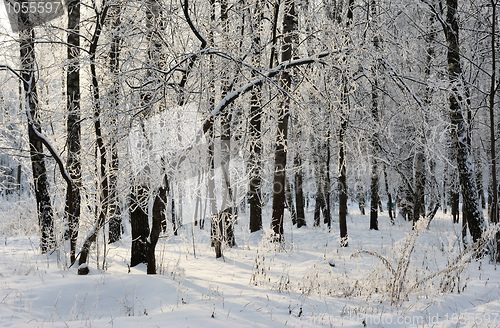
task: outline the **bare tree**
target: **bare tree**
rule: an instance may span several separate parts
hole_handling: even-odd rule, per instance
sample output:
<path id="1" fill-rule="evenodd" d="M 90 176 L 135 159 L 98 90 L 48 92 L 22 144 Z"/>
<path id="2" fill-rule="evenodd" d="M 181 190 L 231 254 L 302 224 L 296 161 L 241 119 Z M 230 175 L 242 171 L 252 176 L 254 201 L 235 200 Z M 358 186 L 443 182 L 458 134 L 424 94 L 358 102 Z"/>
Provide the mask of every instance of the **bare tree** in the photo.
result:
<path id="1" fill-rule="evenodd" d="M 372 153 L 371 158 L 371 176 L 370 193 L 371 197 L 370 202 L 370 230 L 378 230 L 378 219 L 379 197 L 379 184 L 378 163 L 377 159 L 379 148 L 378 132 L 374 132 L 370 140 Z M 372 100 L 371 109 L 371 113 L 375 130 L 376 126 L 379 122 L 379 86 L 378 75 L 381 67 L 379 58 L 375 58 L 375 63 L 373 70 L 374 75 L 372 83 L 371 100 Z M 376 21 L 378 13 L 377 12 L 377 0 L 372 0 L 370 3 L 370 10 L 371 20 L 374 25 Z M 372 40 L 376 56 L 377 56 L 380 50 L 380 37 L 375 30 Z"/>
<path id="2" fill-rule="evenodd" d="M 68 155 L 66 165 L 73 181 L 71 190 L 67 190 L 66 201 L 66 211 L 68 218 L 68 237 L 70 241 L 70 254 L 71 262 L 75 262 L 76 245 L 78 234 L 78 227 L 80 216 L 80 208 L 81 198 L 80 194 L 81 180 L 81 164 L 80 160 L 81 142 L 80 103 L 80 25 L 80 0 L 73 0 L 68 3 L 68 29 L 67 44 L 68 42 L 67 55 L 69 64 L 67 68 L 66 86 L 67 102 L 67 143 Z M 68 203 L 72 200 L 72 204 Z M 72 211 L 69 211 L 71 207 Z"/>
<path id="3" fill-rule="evenodd" d="M 480 202 L 478 196 L 470 149 L 467 143 L 467 131 L 466 120 L 464 116 L 463 100 L 461 94 L 461 87 L 463 90 L 463 80 L 460 54 L 458 0 L 446 0 L 446 15 L 444 15 L 444 10 L 441 2 L 439 2 L 439 7 L 429 1 L 423 0 L 428 4 L 438 20 L 441 24 L 446 39 L 447 47 L 448 76 L 450 85 L 449 99 L 449 116 L 451 124 L 451 133 L 453 140 L 453 148 L 456 158 L 464 206 L 468 210 L 464 213 L 468 217 L 464 218 L 467 223 L 474 242 L 480 239 L 485 228 L 485 224 Z"/>
<path id="4" fill-rule="evenodd" d="M 288 94 L 283 94 L 283 98 L 279 106 L 278 116 L 278 124 L 275 155 L 273 187 L 273 203 L 272 220 L 271 224 L 276 240 L 282 243 L 283 239 L 283 222 L 285 199 L 285 184 L 286 174 L 287 146 L 289 111 L 289 106 L 290 100 Z M 292 60 L 292 43 L 293 39 L 292 35 L 296 28 L 297 23 L 297 19 L 295 11 L 295 4 L 294 0 L 284 0 L 283 31 L 283 42 L 281 52 L 281 62 L 284 63 Z M 285 70 L 281 72 L 279 83 L 280 89 L 287 93 L 291 90 L 291 77 L 290 72 Z"/>
<path id="5" fill-rule="evenodd" d="M 262 133 L 261 129 L 262 113 L 262 106 L 261 102 L 262 94 L 262 90 L 261 86 L 254 86 L 251 91 L 250 110 L 250 153 L 248 169 L 249 173 L 249 186 L 248 199 L 250 211 L 249 215 L 250 227 L 250 232 L 255 232 L 262 229 L 262 193 L 261 189 L 262 179 L 261 175 Z M 262 47 L 261 44 L 262 21 L 264 15 L 261 0 L 256 0 L 254 6 L 249 8 L 251 21 L 252 34 L 253 38 L 252 43 L 252 65 L 260 68 Z M 252 71 L 252 78 L 257 78 L 257 71 Z"/>
<path id="6" fill-rule="evenodd" d="M 99 41 L 107 15 L 109 9 L 109 5 L 104 5 L 101 11 L 95 5 L 94 10 L 96 14 L 96 22 L 93 34 L 91 39 L 89 48 L 92 94 L 94 113 L 93 118 L 96 137 L 96 146 L 99 153 L 99 179 L 100 195 L 99 197 L 100 209 L 97 215 L 95 224 L 92 230 L 85 240 L 82 247 L 78 263 L 79 265 L 78 274 L 85 275 L 89 272 L 87 261 L 91 246 L 96 240 L 99 232 L 106 222 L 108 198 L 109 196 L 109 189 L 107 170 L 107 150 L 104 142 L 101 123 L 101 111 L 99 82 L 96 67 L 96 57 Z"/>
<path id="7" fill-rule="evenodd" d="M 489 104 L 490 142 L 491 179 L 491 192 L 492 198 L 489 215 L 491 221 L 495 223 L 499 223 L 498 194 L 497 170 L 496 153 L 496 146 L 495 139 L 496 141 L 495 126 L 495 95 L 497 90 L 496 71 L 496 52 L 497 50 L 495 46 L 496 40 L 496 20 L 497 18 L 496 13 L 498 2 L 498 0 L 490 0 L 490 4 L 492 8 L 491 35 L 491 72 L 490 81 Z M 495 261 L 500 263 L 500 233 L 497 233 L 496 238 Z"/>
<path id="8" fill-rule="evenodd" d="M 37 207 L 38 219 L 41 233 L 40 246 L 42 253 L 46 253 L 55 248 L 54 221 L 54 216 L 51 201 L 46 167 L 43 150 L 43 142 L 40 137 L 41 130 L 38 106 L 39 108 L 36 78 L 35 36 L 33 24 L 29 19 L 28 14 L 21 10 L 18 17 L 19 33 L 21 71 L 20 78 L 21 76 L 24 92 L 24 99 L 28 121 L 28 133 L 30 148 L 30 154 Z M 21 5 L 28 3 L 25 1 L 20 1 Z"/>
<path id="9" fill-rule="evenodd" d="M 110 16 L 111 24 L 111 42 L 109 54 L 110 63 L 110 70 L 112 75 L 113 83 L 110 91 L 111 119 L 110 125 L 114 133 L 112 133 L 109 148 L 111 154 L 109 172 L 109 223 L 108 242 L 113 243 L 121 239 L 122 229 L 121 215 L 119 203 L 118 190 L 118 172 L 119 168 L 118 145 L 118 117 L 120 102 L 119 103 L 120 91 L 120 83 L 119 79 L 120 71 L 120 57 L 122 37 L 121 34 L 121 4 L 112 5 Z"/>

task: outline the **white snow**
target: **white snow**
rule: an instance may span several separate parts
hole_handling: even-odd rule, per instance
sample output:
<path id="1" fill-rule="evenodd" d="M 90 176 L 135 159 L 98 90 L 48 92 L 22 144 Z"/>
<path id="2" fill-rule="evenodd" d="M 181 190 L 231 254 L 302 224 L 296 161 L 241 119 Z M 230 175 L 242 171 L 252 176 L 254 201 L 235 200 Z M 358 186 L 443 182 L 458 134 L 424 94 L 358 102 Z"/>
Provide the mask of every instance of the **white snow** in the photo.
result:
<path id="1" fill-rule="evenodd" d="M 242 214 L 236 227 L 237 247 L 224 250 L 224 260 L 215 260 L 214 253 L 209 246 L 209 223 L 205 223 L 205 231 L 194 228 L 196 253 L 194 258 L 190 224 L 185 224 L 176 238 L 170 232 L 162 236 L 157 247 L 158 275 L 146 275 L 146 265 L 129 268 L 130 236 L 125 236 L 123 243 L 109 246 L 106 258 L 106 270 L 97 269 L 95 247 L 91 253 L 90 275 L 78 277 L 76 266 L 69 269 L 64 265 L 66 254 L 55 252 L 49 255 L 39 255 L 36 235 L 22 232 L 21 228 L 7 228 L 14 215 L 2 216 L 0 222 L 0 327 L 232 327 L 474 327 L 498 327 L 500 323 L 500 276 L 488 258 L 463 264 L 460 276 L 451 273 L 448 281 L 443 274 L 420 286 L 409 294 L 405 293 L 416 281 L 447 267 L 460 253 L 460 225 L 453 225 L 451 218 L 439 212 L 429 229 L 412 236 L 410 223 L 399 220 L 392 227 L 385 211 L 380 219 L 380 231 L 369 231 L 369 216 L 361 216 L 356 208 L 352 207 L 348 218 L 349 248 L 339 248 L 338 222 L 334 222 L 331 234 L 325 227 L 312 227 L 312 222 L 302 229 L 291 228 L 289 216 L 286 221 L 284 249 L 280 250 L 268 239 L 269 231 L 248 234 L 248 219 Z M 391 303 L 390 282 L 400 283 L 403 291 L 399 300 Z M 446 281 L 453 283 L 452 291 L 442 292 L 441 288 Z M 379 258 L 359 251 L 364 250 L 377 253 L 389 263 L 385 264 Z M 269 227 L 270 211 L 264 211 L 264 226 Z M 389 265 L 402 276 L 394 280 Z M 410 261 L 406 271 L 403 264 L 408 257 Z M 103 255 L 99 254 L 99 263 L 102 268 Z"/>

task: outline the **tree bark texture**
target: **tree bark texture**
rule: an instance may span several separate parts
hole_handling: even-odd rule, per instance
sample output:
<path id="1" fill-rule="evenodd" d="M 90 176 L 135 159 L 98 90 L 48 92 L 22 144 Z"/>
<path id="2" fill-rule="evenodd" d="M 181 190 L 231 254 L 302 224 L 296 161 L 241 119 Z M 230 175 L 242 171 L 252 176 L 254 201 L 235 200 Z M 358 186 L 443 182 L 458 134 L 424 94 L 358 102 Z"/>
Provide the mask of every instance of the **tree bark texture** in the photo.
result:
<path id="1" fill-rule="evenodd" d="M 80 206 L 81 202 L 80 190 L 81 184 L 81 165 L 80 161 L 81 141 L 80 106 L 80 64 L 79 60 L 80 52 L 80 0 L 74 0 L 68 3 L 68 17 L 67 56 L 69 64 L 67 68 L 66 82 L 67 112 L 67 148 L 68 154 L 66 166 L 73 182 L 71 190 L 67 190 L 66 199 L 66 210 L 68 218 L 68 237 L 70 241 L 70 256 L 72 264 L 75 261 L 76 245 L 78 234 L 78 228 L 81 210 Z"/>
<path id="2" fill-rule="evenodd" d="M 22 71 L 21 75 L 24 92 L 24 98 L 26 109 L 28 116 L 28 135 L 30 147 L 30 155 L 36 200 L 39 225 L 41 233 L 40 248 L 42 253 L 46 253 L 55 248 L 54 221 L 54 217 L 49 190 L 49 185 L 43 150 L 43 145 L 41 140 L 37 136 L 36 131 L 41 132 L 40 122 L 38 110 L 38 97 L 35 76 L 35 67 L 36 63 L 34 42 L 35 42 L 35 36 L 34 29 L 27 15 L 21 11 L 19 14 L 20 36 L 19 40 L 20 44 L 20 58 Z M 21 4 L 28 2 L 21 1 Z"/>
<path id="3" fill-rule="evenodd" d="M 283 94 L 283 100 L 279 106 L 276 145 L 274 167 L 273 190 L 273 196 L 272 217 L 271 226 L 277 241 L 283 242 L 283 222 L 285 199 L 285 184 L 286 174 L 287 152 L 288 125 L 290 100 L 287 94 Z M 283 31 L 283 41 L 281 53 L 281 62 L 283 63 L 292 60 L 292 51 L 293 31 L 295 31 L 297 23 L 294 0 L 284 0 Z M 289 71 L 286 70 L 280 73 L 279 86 L 283 91 L 288 92 L 291 90 L 291 77 Z"/>
<path id="4" fill-rule="evenodd" d="M 458 86 L 462 85 L 462 69 L 460 61 L 458 11 L 458 0 L 447 0 L 446 24 L 443 24 L 446 40 L 448 48 L 447 52 L 448 74 L 451 87 L 451 91 L 449 95 L 450 117 L 454 151 L 456 158 L 459 173 L 459 177 L 463 200 L 467 216 L 466 220 L 474 242 L 480 239 L 485 225 L 480 203 L 478 197 L 477 190 L 470 150 L 467 144 L 467 131 L 466 122 L 462 112 L 460 91 Z"/>

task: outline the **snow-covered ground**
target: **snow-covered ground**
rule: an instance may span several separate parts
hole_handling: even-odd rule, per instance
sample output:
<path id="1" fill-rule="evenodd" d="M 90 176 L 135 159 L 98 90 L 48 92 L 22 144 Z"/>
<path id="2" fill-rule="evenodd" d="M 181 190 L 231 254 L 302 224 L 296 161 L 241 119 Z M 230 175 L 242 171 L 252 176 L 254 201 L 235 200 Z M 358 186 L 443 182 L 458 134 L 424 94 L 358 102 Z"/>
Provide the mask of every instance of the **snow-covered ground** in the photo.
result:
<path id="1" fill-rule="evenodd" d="M 452 225 L 450 217 L 439 213 L 428 229 L 423 229 L 418 235 L 411 233 L 411 224 L 398 219 L 392 227 L 385 211 L 380 218 L 380 231 L 369 231 L 369 216 L 362 216 L 352 207 L 348 218 L 349 248 L 339 248 L 338 219 L 333 224 L 331 233 L 324 227 L 312 227 L 311 221 L 306 228 L 296 229 L 287 221 L 284 247 L 280 249 L 269 241 L 269 228 L 260 233 L 248 234 L 248 219 L 242 215 L 236 228 L 237 247 L 224 250 L 224 259 L 216 260 L 209 244 L 209 229 L 201 230 L 186 223 L 177 237 L 167 234 L 161 238 L 157 250 L 158 275 L 147 275 L 145 266 L 128 268 L 130 236 L 125 236 L 123 244 L 108 246 L 105 257 L 100 243 L 99 258 L 95 256 L 90 263 L 91 273 L 86 276 L 77 276 L 75 267 L 67 269 L 63 254 L 39 255 L 37 235 L 19 233 L 0 236 L 0 327 L 249 327 L 500 327 L 500 276 L 488 259 L 468 261 L 467 253 L 456 262 L 453 270 L 445 270 L 460 254 L 460 225 Z M 1 218 L 3 222 L 15 219 L 9 215 Z M 97 260 L 101 269 L 104 261 L 106 270 L 97 269 Z"/>

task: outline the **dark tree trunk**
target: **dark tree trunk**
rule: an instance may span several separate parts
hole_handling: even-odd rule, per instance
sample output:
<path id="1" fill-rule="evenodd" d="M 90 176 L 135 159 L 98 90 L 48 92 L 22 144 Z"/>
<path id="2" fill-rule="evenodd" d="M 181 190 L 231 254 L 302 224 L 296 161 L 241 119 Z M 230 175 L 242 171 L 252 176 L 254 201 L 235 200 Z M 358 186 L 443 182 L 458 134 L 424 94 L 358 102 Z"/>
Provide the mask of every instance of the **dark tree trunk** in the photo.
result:
<path id="1" fill-rule="evenodd" d="M 389 188 L 387 171 L 385 167 L 384 167 L 383 171 L 384 177 L 385 187 L 388 199 L 388 206 L 387 206 L 389 214 L 391 224 L 394 225 L 395 221 L 394 223 L 393 204 L 392 195 Z"/>
<path id="2" fill-rule="evenodd" d="M 331 132 L 330 119 L 328 122 L 328 129 L 326 143 L 326 151 L 325 174 L 325 180 L 323 186 L 325 188 L 323 189 L 326 205 L 324 209 L 324 223 L 328 225 L 328 230 L 331 231 L 331 220 L 332 222 L 331 213 L 331 204 L 330 199 L 331 193 L 330 186 L 331 188 L 330 169 L 330 161 L 331 155 L 330 148 Z"/>
<path id="3" fill-rule="evenodd" d="M 261 154 L 262 150 L 261 135 L 261 118 L 262 112 L 260 100 L 261 100 L 261 86 L 257 86 L 253 88 L 251 95 L 250 122 L 250 134 L 251 138 L 250 145 L 249 174 L 250 178 L 249 185 L 249 192 L 248 199 L 250 211 L 250 232 L 255 232 L 262 229 L 262 215 L 261 168 Z"/>
<path id="4" fill-rule="evenodd" d="M 168 213 L 167 215 L 168 209 L 168 198 L 170 194 L 169 181 L 168 176 L 166 173 L 164 176 L 164 186 L 160 188 L 158 197 L 159 196 L 161 201 L 164 205 L 164 208 L 160 208 L 156 209 L 161 213 L 163 210 L 163 213 L 161 225 L 161 231 L 165 233 L 167 231 Z M 153 211 L 155 211 L 155 208 L 153 208 Z"/>
<path id="5" fill-rule="evenodd" d="M 446 162 L 443 171 L 443 186 L 442 195 L 443 213 L 446 214 L 447 214 L 448 205 L 447 192 L 448 184 L 447 186 L 448 176 L 448 165 Z"/>
<path id="6" fill-rule="evenodd" d="M 222 257 L 223 222 L 217 212 L 217 205 L 215 193 L 215 165 L 214 138 L 215 140 L 214 123 L 213 118 L 212 117 L 210 127 L 207 132 L 208 140 L 208 154 L 209 168 L 207 177 L 208 179 L 208 196 L 210 204 L 211 241 L 211 246 L 214 247 L 216 259 Z M 209 93 L 209 108 L 212 109 L 215 107 L 215 82 L 213 79 L 208 87 Z M 216 7 L 215 0 L 210 0 L 210 22 L 215 25 L 216 17 Z M 214 45 L 214 34 L 213 30 L 209 30 L 209 44 Z M 211 71 L 214 71 L 214 60 L 213 56 L 210 56 L 210 63 Z"/>
<path id="7" fill-rule="evenodd" d="M 370 193 L 371 197 L 370 202 L 370 230 L 378 230 L 378 215 L 379 193 L 379 186 L 378 163 L 377 159 L 379 147 L 378 142 L 378 136 L 377 127 L 379 120 L 379 113 L 378 76 L 377 76 L 380 66 L 377 58 L 374 70 L 374 78 L 372 84 L 372 92 L 371 90 L 372 104 L 371 111 L 374 127 L 374 132 L 371 138 L 371 149 L 372 153 L 371 164 L 371 176 Z M 377 14 L 376 5 L 376 1 L 372 0 L 370 5 L 371 9 L 372 21 L 374 21 Z M 380 42 L 379 37 L 375 35 L 373 38 L 372 42 L 377 53 L 380 47 L 379 42 Z"/>
<path id="8" fill-rule="evenodd" d="M 371 178 L 370 193 L 371 197 L 370 204 L 370 230 L 378 230 L 378 208 L 379 196 L 378 191 L 379 187 L 378 166 L 377 161 L 375 157 L 372 157 L 371 166 Z"/>
<path id="9" fill-rule="evenodd" d="M 320 226 L 321 222 L 321 212 L 325 213 L 326 203 L 325 198 L 323 192 L 323 177 L 318 168 L 317 172 L 316 181 L 316 194 L 315 198 L 316 198 L 314 214 L 314 226 L 316 227 Z"/>
<path id="10" fill-rule="evenodd" d="M 477 187 L 474 174 L 470 150 L 467 144 L 467 131 L 466 122 L 463 116 L 460 94 L 458 86 L 463 85 L 462 76 L 462 70 L 460 61 L 458 11 L 458 0 L 447 0 L 447 5 L 446 22 L 442 24 L 446 39 L 447 47 L 448 74 L 451 86 L 449 97 L 451 130 L 453 141 L 453 146 L 456 157 L 463 200 L 467 215 L 466 221 L 474 242 L 480 239 L 485 225 L 480 203 L 477 194 Z"/>
<path id="11" fill-rule="evenodd" d="M 153 221 L 155 216 L 160 219 L 160 227 L 161 232 L 165 232 L 164 226 L 166 225 L 167 212 L 168 200 L 168 192 L 169 188 L 167 186 L 168 181 L 165 175 L 164 180 L 164 184 L 158 188 L 158 193 L 155 199 L 153 207 Z"/>
<path id="12" fill-rule="evenodd" d="M 413 228 L 415 228 L 415 223 L 422 217 L 426 217 L 425 195 L 426 185 L 429 184 L 428 190 L 430 190 L 429 196 L 430 202 L 430 216 L 426 216 L 428 220 L 427 225 L 428 227 L 440 205 L 436 201 L 436 194 L 434 188 L 436 183 L 435 174 L 435 163 L 431 158 L 429 162 L 431 174 L 430 181 L 427 181 L 426 168 L 427 159 L 425 155 L 427 144 L 427 138 L 426 125 L 428 121 L 428 116 L 427 111 L 432 101 L 432 87 L 427 83 L 425 90 L 425 95 L 424 102 L 421 106 L 423 110 L 423 118 L 424 124 L 421 124 L 417 129 L 418 132 L 414 166 L 415 174 L 414 179 L 415 183 L 414 188 L 415 192 L 414 199 L 415 200 L 414 209 Z M 435 19 L 434 15 L 430 15 L 429 20 L 429 30 L 426 37 L 426 59 L 425 72 L 426 80 L 431 80 L 432 62 L 435 55 L 434 47 L 436 36 Z"/>
<path id="13" fill-rule="evenodd" d="M 294 164 L 297 168 L 297 172 L 295 172 L 295 203 L 297 211 L 297 228 L 303 227 L 307 225 L 305 217 L 304 205 L 304 189 L 302 188 L 303 178 L 302 160 L 299 154 L 295 154 Z"/>
<path id="14" fill-rule="evenodd" d="M 295 126 L 294 133 L 295 131 L 295 152 L 293 160 L 294 172 L 294 184 L 296 223 L 297 229 L 307 225 L 305 217 L 305 203 L 303 186 L 304 176 L 302 153 L 302 130 L 299 123 L 299 115 L 298 111 L 295 111 L 293 118 Z M 310 14 L 309 6 L 311 1 L 307 0 L 302 3 L 303 12 L 296 15 L 301 16 L 308 17 Z M 307 49 L 308 56 L 311 56 L 313 47 L 310 44 L 310 38 L 306 43 L 308 50 Z M 306 23 L 304 27 L 307 34 L 311 33 L 310 24 Z M 315 96 L 311 93 L 310 93 L 310 98 Z"/>
<path id="15" fill-rule="evenodd" d="M 178 225 L 177 214 L 175 204 L 174 188 L 174 184 L 173 180 L 170 180 L 170 187 L 168 187 L 168 193 L 170 196 L 170 201 L 171 209 L 170 207 L 171 213 L 171 220 L 172 228 L 174 236 L 178 236 Z"/>
<path id="16" fill-rule="evenodd" d="M 86 264 L 91 245 L 95 242 L 100 229 L 104 226 L 107 213 L 107 208 L 109 193 L 108 177 L 106 172 L 107 164 L 107 153 L 102 136 L 101 123 L 101 110 L 100 103 L 99 84 L 96 71 L 96 54 L 98 42 L 102 31 L 103 24 L 106 18 L 109 7 L 105 6 L 103 10 L 99 12 L 95 7 L 96 16 L 96 24 L 89 48 L 92 91 L 93 104 L 94 108 L 94 128 L 96 136 L 96 146 L 99 153 L 100 189 L 100 203 L 101 207 L 94 227 L 90 234 L 84 242 L 80 253 L 78 274 L 84 275 L 88 274 L 89 270 Z"/>
<path id="17" fill-rule="evenodd" d="M 285 188 L 288 132 L 289 108 L 290 100 L 287 94 L 282 94 L 283 99 L 279 107 L 278 116 L 278 122 L 276 144 L 274 168 L 273 191 L 273 205 L 271 226 L 275 235 L 276 241 L 283 242 L 283 220 L 285 200 Z M 297 19 L 295 12 L 295 5 L 294 0 L 284 0 L 283 31 L 283 41 L 281 55 L 281 63 L 292 61 L 292 40 L 293 42 L 292 32 L 296 29 Z M 287 92 L 291 90 L 291 77 L 289 71 L 283 71 L 280 76 L 279 83 L 280 88 Z"/>
<path id="18" fill-rule="evenodd" d="M 232 115 L 230 110 L 223 115 L 221 125 L 221 159 L 222 181 L 222 210 L 227 212 L 229 214 L 224 216 L 223 224 L 224 228 L 224 238 L 227 246 L 232 247 L 235 245 L 234 232 L 234 223 L 233 219 L 235 218 L 233 196 L 231 185 L 229 166 L 231 155 L 231 127 Z M 223 33 L 227 36 L 229 33 L 228 9 L 229 11 L 227 0 L 221 0 L 220 4 L 221 8 L 221 21 Z M 223 73 L 221 77 L 221 95 L 223 99 L 226 96 L 230 89 L 227 70 L 223 70 Z"/>
<path id="19" fill-rule="evenodd" d="M 425 169 L 425 162 L 424 147 L 423 143 L 425 139 L 423 135 L 423 131 L 420 131 L 420 140 L 421 144 L 417 145 L 414 168 L 415 172 L 414 185 L 414 193 L 413 200 L 414 198 L 413 211 L 413 227 L 415 227 L 416 222 L 423 216 L 425 215 L 425 207 L 424 200 L 425 194 L 424 194 L 426 178 Z"/>
<path id="20" fill-rule="evenodd" d="M 76 248 L 80 211 L 81 195 L 80 197 L 81 171 L 80 154 L 81 146 L 80 142 L 81 136 L 80 113 L 80 72 L 79 68 L 80 44 L 80 33 L 79 29 L 80 17 L 80 0 L 74 0 L 68 3 L 68 34 L 67 41 L 68 45 L 67 52 L 67 56 L 69 64 L 67 70 L 66 86 L 67 102 L 67 146 L 68 154 L 66 166 L 73 182 L 71 190 L 67 190 L 66 199 L 66 210 L 68 218 L 68 237 L 70 241 L 70 255 L 71 263 L 75 262 Z M 72 213 L 68 212 L 71 207 Z M 72 204 L 68 203 L 72 200 Z"/>
<path id="21" fill-rule="evenodd" d="M 150 237 L 147 246 L 146 260 L 147 266 L 147 274 L 156 274 L 156 269 L 155 248 L 159 238 L 160 233 L 162 229 L 162 222 L 164 222 L 166 215 L 166 208 L 167 190 L 166 186 L 161 185 L 158 190 L 158 193 L 155 198 L 153 206 L 152 220 L 152 224 Z M 165 178 L 164 183 L 168 182 Z"/>
<path id="22" fill-rule="evenodd" d="M 348 198 L 346 162 L 346 146 L 345 137 L 347 132 L 348 122 L 348 113 L 350 108 L 349 95 L 349 86 L 347 78 L 345 74 L 342 77 L 342 87 L 341 102 L 343 113 L 342 111 L 340 126 L 338 132 L 338 181 L 339 203 L 339 224 L 341 243 L 340 241 L 341 247 L 348 247 L 347 216 L 348 210 L 347 206 Z M 354 0 L 349 0 L 347 9 L 346 30 L 349 31 L 353 21 L 353 12 Z M 364 214 L 364 193 L 363 195 L 363 204 L 359 203 L 363 216 Z"/>
<path id="23" fill-rule="evenodd" d="M 248 199 L 250 211 L 250 232 L 255 232 L 262 229 L 262 200 L 261 183 L 262 179 L 261 174 L 261 162 L 262 144 L 261 119 L 262 115 L 261 100 L 262 94 L 260 85 L 253 87 L 251 91 L 250 110 L 250 154 L 248 170 L 249 172 L 249 188 Z M 260 0 L 255 1 L 252 29 L 253 36 L 252 45 L 252 62 L 255 67 L 259 67 L 261 62 L 260 58 L 261 52 L 261 27 L 263 16 Z M 257 73 L 252 70 L 252 78 L 257 77 Z"/>
<path id="24" fill-rule="evenodd" d="M 119 62 L 120 56 L 121 38 L 119 29 L 121 22 L 121 10 L 120 6 L 113 7 L 112 20 L 113 18 L 112 28 L 111 47 L 109 55 L 110 59 L 110 67 L 113 80 L 113 86 L 110 93 L 111 101 L 112 128 L 116 132 L 111 138 L 110 146 L 111 158 L 109 172 L 109 187 L 110 191 L 109 210 L 109 223 L 108 242 L 113 243 L 120 240 L 123 231 L 118 194 L 118 187 L 117 183 L 118 179 L 119 162 L 117 140 L 116 134 L 118 133 L 117 123 L 118 125 L 117 115 L 119 108 L 119 77 L 120 69 Z"/>
<path id="25" fill-rule="evenodd" d="M 491 172 L 491 195 L 492 197 L 489 215 L 491 222 L 497 224 L 500 220 L 500 215 L 498 207 L 498 189 L 497 174 L 496 149 L 495 116 L 495 94 L 497 90 L 496 71 L 496 53 L 497 49 L 495 43 L 496 39 L 496 12 L 498 1 L 491 0 L 492 12 L 491 39 L 491 51 L 492 61 L 489 100 L 489 110 L 490 132 L 490 150 Z M 496 245 L 495 250 L 494 261 L 500 262 L 500 232 L 497 232 L 495 241 Z M 482 199 L 484 204 L 484 191 Z M 482 180 L 482 175 L 481 178 L 477 180 Z"/>
<path id="26" fill-rule="evenodd" d="M 149 229 L 148 208 L 151 186 L 151 180 L 149 167 L 147 166 L 138 173 L 136 180 L 133 183 L 131 195 L 131 211 L 130 216 L 132 235 L 131 260 L 131 267 L 143 263 L 147 263 L 147 274 L 156 274 L 155 249 L 161 229 L 162 219 L 162 212 L 165 208 L 165 204 L 159 195 L 166 186 L 161 185 L 153 202 L 153 207 L 151 233 Z M 148 42 L 147 49 L 147 62 L 146 79 L 154 79 L 153 70 L 149 67 L 157 67 L 161 66 L 161 45 L 154 31 L 160 22 L 160 4 L 154 0 L 148 0 L 146 8 L 146 26 L 148 31 L 146 37 Z M 146 139 L 146 151 L 150 152 L 152 148 L 143 120 L 149 115 L 153 109 L 154 97 L 151 91 L 147 90 L 141 90 L 140 98 L 142 107 L 146 109 L 143 114 L 140 121 L 143 134 Z"/>
<path id="27" fill-rule="evenodd" d="M 297 169 L 297 172 L 295 174 L 295 197 L 296 201 L 297 221 L 297 229 L 307 225 L 306 224 L 304 206 L 303 179 L 303 174 L 302 161 L 300 155 L 296 153 L 294 161 L 294 165 Z"/>
<path id="28" fill-rule="evenodd" d="M 459 223 L 459 216 L 460 218 L 459 211 L 459 192 L 457 191 L 453 191 L 450 193 L 451 211 L 452 216 L 453 220 L 453 223 Z"/>
<path id="29" fill-rule="evenodd" d="M 39 225 L 41 233 L 40 248 L 42 253 L 46 253 L 55 248 L 54 224 L 53 217 L 54 219 L 49 190 L 49 186 L 43 151 L 43 146 L 42 142 L 37 135 L 36 131 L 41 132 L 38 109 L 38 100 L 35 76 L 35 63 L 36 63 L 34 46 L 35 36 L 32 24 L 29 20 L 28 15 L 21 12 L 19 14 L 19 36 L 20 48 L 21 74 L 25 96 L 25 103 L 30 107 L 26 109 L 28 117 L 28 135 L 30 147 L 30 154 L 37 207 Z M 27 3 L 22 0 L 21 4 Z"/>
<path id="30" fill-rule="evenodd" d="M 285 185 L 286 191 L 285 190 L 286 200 L 286 205 L 291 216 L 293 226 L 297 224 L 297 214 L 295 209 L 295 205 L 293 201 L 291 186 L 289 179 L 286 179 L 285 181 L 286 187 Z"/>
<path id="31" fill-rule="evenodd" d="M 117 187 L 119 161 L 118 157 L 117 144 L 118 143 L 114 142 L 110 145 L 111 155 L 111 159 L 109 177 L 109 189 L 110 187 L 109 195 L 110 199 L 109 208 L 109 224 L 108 239 L 108 243 L 113 243 L 119 241 L 121 237 L 123 229 L 120 209 L 118 195 L 118 185 Z"/>
<path id="32" fill-rule="evenodd" d="M 340 128 L 338 133 L 339 137 L 338 166 L 338 180 L 339 202 L 339 223 L 341 243 L 342 247 L 348 247 L 347 220 L 347 203 L 348 199 L 347 188 L 346 161 L 345 140 L 345 136 L 348 122 L 345 118 L 344 120 L 342 120 Z M 345 84 L 344 88 L 348 87 Z M 347 93 L 346 95 L 344 91 L 344 93 L 347 98 Z M 364 211 L 364 205 L 363 208 Z"/>
<path id="33" fill-rule="evenodd" d="M 484 210 L 486 207 L 486 200 L 483 181 L 483 174 L 482 169 L 483 171 L 483 166 L 480 159 L 480 155 L 478 153 L 476 157 L 475 155 L 476 161 L 476 165 L 475 163 L 476 171 L 476 183 L 478 187 L 478 195 L 480 199 L 481 204 L 481 208 Z"/>
<path id="34" fill-rule="evenodd" d="M 321 214 L 323 214 L 323 218 L 325 223 L 327 223 L 329 218 L 327 211 L 327 204 L 325 194 L 326 187 L 325 184 L 326 167 L 325 166 L 325 156 L 326 154 L 324 141 L 320 139 L 317 146 L 317 153 L 315 159 L 315 169 L 316 187 L 314 219 L 314 226 L 320 226 L 321 222 Z"/>
<path id="35" fill-rule="evenodd" d="M 148 246 L 149 226 L 147 208 L 149 188 L 146 186 L 139 185 L 134 187 L 130 196 L 130 215 L 132 239 L 131 252 L 131 259 L 130 266 L 133 267 L 142 263 L 148 263 Z M 148 274 L 149 272 L 149 264 L 148 266 Z M 153 250 L 152 249 L 154 255 L 154 248 Z"/>
<path id="36" fill-rule="evenodd" d="M 197 226 L 198 224 L 199 213 L 201 213 L 201 197 L 198 191 L 200 184 L 201 174 L 199 174 L 198 177 L 198 181 L 196 187 L 196 191 L 195 206 L 194 221 L 193 219 L 194 226 Z M 162 221 L 162 230 L 163 232 L 166 230 Z"/>

